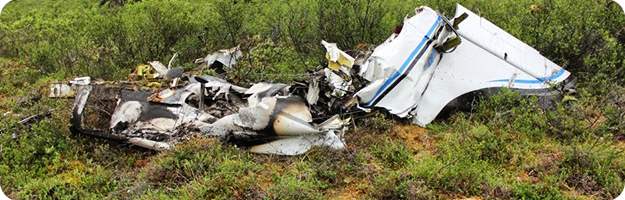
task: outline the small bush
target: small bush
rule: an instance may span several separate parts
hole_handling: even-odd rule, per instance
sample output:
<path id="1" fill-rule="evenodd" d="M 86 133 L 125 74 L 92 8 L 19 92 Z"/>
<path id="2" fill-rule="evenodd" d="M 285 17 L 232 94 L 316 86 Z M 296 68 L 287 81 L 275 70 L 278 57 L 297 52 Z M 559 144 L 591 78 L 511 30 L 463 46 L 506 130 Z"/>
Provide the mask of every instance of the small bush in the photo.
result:
<path id="1" fill-rule="evenodd" d="M 314 191 L 316 187 L 314 183 L 310 181 L 305 180 L 301 180 L 294 176 L 285 176 L 279 178 L 276 185 L 272 186 L 269 190 L 272 198 L 277 199 L 322 199 L 322 196 L 318 193 Z"/>
<path id="2" fill-rule="evenodd" d="M 378 199 L 434 199 L 435 197 L 432 191 L 425 185 L 423 181 L 418 180 L 403 172 L 385 172 L 378 176 L 375 176 L 374 185 L 376 185 L 376 190 L 372 192 L 371 197 Z"/>
<path id="3" fill-rule="evenodd" d="M 379 143 L 372 146 L 370 150 L 375 157 L 385 166 L 393 169 L 397 169 L 406 167 L 410 167 L 413 164 L 414 160 L 412 156 L 413 154 L 410 148 L 408 148 L 404 145 L 397 141 L 389 140 L 391 139 L 387 139 Z"/>

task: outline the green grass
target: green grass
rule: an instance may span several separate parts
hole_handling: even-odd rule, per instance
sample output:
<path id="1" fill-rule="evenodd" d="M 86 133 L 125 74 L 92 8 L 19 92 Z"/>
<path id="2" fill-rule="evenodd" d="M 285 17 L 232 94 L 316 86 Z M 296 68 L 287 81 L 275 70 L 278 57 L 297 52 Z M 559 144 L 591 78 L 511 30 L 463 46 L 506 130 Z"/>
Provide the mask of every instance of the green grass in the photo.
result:
<path id="1" fill-rule="evenodd" d="M 361 122 L 351 125 L 352 130 L 347 135 L 348 149 L 341 151 L 317 148 L 304 155 L 291 157 L 251 154 L 245 150 L 224 144 L 217 140 L 197 138 L 170 151 L 158 153 L 93 139 L 85 136 L 70 136 L 67 129 L 68 101 L 43 98 L 32 106 L 22 109 L 20 113 L 34 113 L 44 108 L 55 108 L 58 112 L 28 129 L 16 123 L 20 118 L 15 117 L 3 118 L 2 141 L 0 172 L 3 190 L 13 198 L 71 198 L 75 197 L 98 198 L 273 198 L 277 199 L 332 198 L 356 193 L 358 198 L 451 198 L 480 196 L 492 198 L 610 198 L 619 194 L 625 178 L 623 148 L 613 136 L 598 129 L 586 129 L 584 134 L 561 138 L 555 137 L 548 126 L 540 127 L 514 116 L 488 112 L 511 103 L 512 111 L 524 118 L 539 117 L 549 121 L 549 115 L 532 109 L 517 109 L 519 99 L 510 91 L 482 103 L 476 113 L 457 113 L 445 121 L 432 124 L 430 129 L 420 133 L 406 131 L 404 136 L 397 134 L 411 126 L 402 120 L 397 121 L 381 117 L 369 119 L 378 121 L 377 126 Z M 501 103 L 499 98 L 514 98 L 513 102 Z M 562 125 L 562 132 L 577 128 Z M 16 140 L 4 132 L 17 132 Z M 569 115 L 558 115 L 558 120 L 573 117 Z M 582 106 L 576 102 L 572 106 Z M 529 107 L 537 106 L 530 102 Z"/>

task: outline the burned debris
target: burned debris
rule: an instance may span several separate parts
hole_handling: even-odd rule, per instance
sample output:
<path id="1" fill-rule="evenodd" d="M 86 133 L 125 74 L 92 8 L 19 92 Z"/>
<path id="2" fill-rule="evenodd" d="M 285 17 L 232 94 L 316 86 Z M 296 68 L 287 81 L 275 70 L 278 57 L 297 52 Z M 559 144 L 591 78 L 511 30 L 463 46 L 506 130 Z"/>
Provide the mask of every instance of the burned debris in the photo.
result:
<path id="1" fill-rule="evenodd" d="M 91 83 L 89 77 L 78 78 L 67 83 L 55 83 L 51 85 L 51 97 L 65 97 L 73 95 L 75 100 L 71 121 L 72 125 L 71 130 L 77 133 L 87 134 L 103 138 L 123 141 L 139 146 L 156 150 L 167 150 L 177 143 L 189 139 L 194 134 L 209 137 L 221 137 L 230 143 L 249 148 L 251 152 L 287 155 L 295 155 L 303 153 L 315 146 L 324 146 L 336 149 L 344 148 L 343 134 L 346 130 L 341 119 L 337 114 L 322 121 L 315 121 L 304 96 L 297 96 L 306 92 L 294 92 L 290 85 L 279 83 L 262 82 L 254 84 L 248 88 L 238 86 L 216 76 L 183 74 L 170 80 L 160 74 L 171 74 L 171 71 L 159 62 L 150 62 L 150 68 L 139 66 L 134 75 L 153 80 L 154 84 L 148 83 L 149 87 L 138 87 L 130 83 L 107 84 L 103 83 Z M 104 106 L 102 102 L 92 103 L 112 97 L 108 104 L 115 104 L 114 109 L 104 113 L 110 113 L 108 124 L 101 124 L 97 127 L 87 119 L 89 114 L 86 110 Z M 211 55 L 221 55 L 219 59 L 211 59 L 206 63 L 236 62 L 237 54 L 222 55 L 229 51 L 221 51 Z M 165 82 L 172 82 L 180 78 L 180 84 L 174 84 L 170 87 L 166 84 L 155 84 Z"/>
<path id="2" fill-rule="evenodd" d="M 448 19 L 430 8 L 423 6 L 416 9 L 414 16 L 406 18 L 386 41 L 374 48 L 358 51 L 351 55 L 339 49 L 335 43 L 320 41 L 326 49 L 327 67 L 320 67 L 310 74 L 308 81 L 295 86 L 282 83 L 262 82 L 243 87 L 216 76 L 196 75 L 171 66 L 174 56 L 167 66 L 157 61 L 138 66 L 132 76 L 149 80 L 147 86 L 140 87 L 131 82 L 120 83 L 94 82 L 88 77 L 77 78 L 67 83 L 55 83 L 51 85 L 50 97 L 74 97 L 75 101 L 70 122 L 73 132 L 126 142 L 149 149 L 165 150 L 196 135 L 204 137 L 221 137 L 226 141 L 256 153 L 287 155 L 299 155 L 314 147 L 346 148 L 344 137 L 350 117 L 344 113 L 367 112 L 375 108 L 382 108 L 399 117 L 409 119 L 417 125 L 426 126 L 445 108 L 465 104 L 467 94 L 481 93 L 488 96 L 501 88 L 510 88 L 526 94 L 537 94 L 547 99 L 555 99 L 561 90 L 572 87 L 570 73 L 541 55 L 532 48 L 481 17 L 458 4 L 455 18 Z M 228 72 L 242 55 L 239 46 L 212 53 L 196 61 L 194 73 L 208 67 L 219 73 Z M 97 117 L 90 117 L 90 113 L 96 113 Z"/>

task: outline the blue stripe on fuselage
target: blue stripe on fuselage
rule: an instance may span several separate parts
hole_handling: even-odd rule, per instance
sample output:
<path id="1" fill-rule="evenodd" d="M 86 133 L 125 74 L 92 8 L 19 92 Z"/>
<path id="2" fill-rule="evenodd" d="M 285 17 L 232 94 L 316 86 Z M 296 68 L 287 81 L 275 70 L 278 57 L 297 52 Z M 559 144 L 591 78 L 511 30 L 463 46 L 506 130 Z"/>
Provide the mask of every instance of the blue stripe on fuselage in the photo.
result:
<path id="1" fill-rule="evenodd" d="M 385 82 L 376 93 L 374 97 L 367 102 L 366 101 L 366 105 L 370 105 L 383 91 L 403 73 L 406 68 L 410 63 L 428 39 L 432 37 L 431 35 L 434 31 L 441 21 L 441 17 L 439 16 L 437 20 L 432 26 L 426 35 L 419 44 L 413 51 L 408 58 L 403 64 L 399 71 L 396 72 L 388 79 Z"/>
<path id="2" fill-rule="evenodd" d="M 548 77 L 541 77 L 537 78 L 534 80 L 522 80 L 524 79 L 518 80 L 514 80 L 513 83 L 518 83 L 533 84 L 544 83 L 551 80 L 559 78 L 560 76 L 564 74 L 565 70 L 563 69 L 561 69 L 558 73 Z M 508 82 L 511 80 L 509 79 L 500 79 L 498 80 L 492 80 L 488 82 Z"/>

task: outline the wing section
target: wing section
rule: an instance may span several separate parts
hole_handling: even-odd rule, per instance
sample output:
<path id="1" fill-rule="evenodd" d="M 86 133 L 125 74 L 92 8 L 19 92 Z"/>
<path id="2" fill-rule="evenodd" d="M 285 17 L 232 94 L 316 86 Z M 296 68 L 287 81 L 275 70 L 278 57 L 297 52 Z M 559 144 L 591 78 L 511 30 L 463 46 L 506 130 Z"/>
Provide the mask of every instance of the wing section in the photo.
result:
<path id="1" fill-rule="evenodd" d="M 463 94 L 487 88 L 507 87 L 514 89 L 548 89 L 553 85 L 561 82 L 570 76 L 570 73 L 543 56 L 538 51 L 507 33 L 495 25 L 458 4 L 456 12 L 456 17 L 466 13 L 470 16 L 461 23 L 457 32 L 462 37 L 462 42 L 455 51 L 444 55 L 437 67 L 432 78 L 422 96 L 421 102 L 415 110 L 413 121 L 420 126 L 424 126 L 432 121 L 449 102 Z"/>

